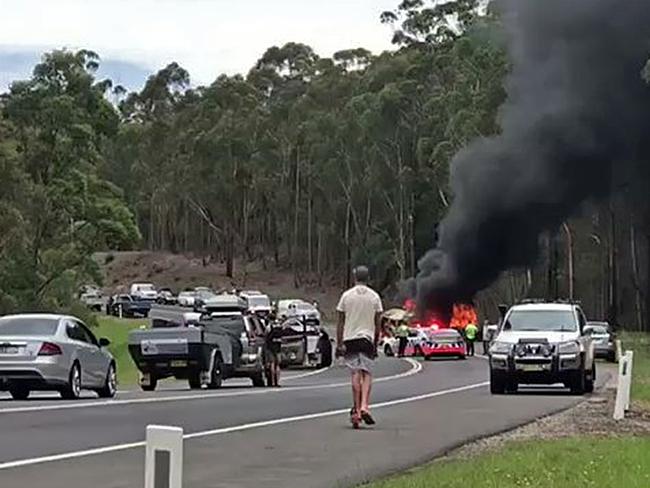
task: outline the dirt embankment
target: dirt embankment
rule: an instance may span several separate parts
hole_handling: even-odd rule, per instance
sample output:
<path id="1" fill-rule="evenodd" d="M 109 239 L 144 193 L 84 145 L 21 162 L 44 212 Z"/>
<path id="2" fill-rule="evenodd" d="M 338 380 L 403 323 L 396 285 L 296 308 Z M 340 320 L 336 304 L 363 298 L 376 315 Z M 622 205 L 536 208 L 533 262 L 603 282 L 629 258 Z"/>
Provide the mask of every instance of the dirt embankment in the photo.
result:
<path id="1" fill-rule="evenodd" d="M 206 261 L 199 257 L 149 252 L 117 252 L 113 253 L 98 253 L 95 258 L 102 268 L 105 277 L 104 286 L 106 293 L 127 292 L 130 284 L 136 282 L 151 282 L 160 287 L 168 287 L 175 291 L 196 286 L 209 286 L 216 290 L 236 288 L 245 289 L 258 289 L 270 295 L 272 299 L 289 298 L 302 298 L 310 301 L 316 300 L 327 318 L 334 315 L 334 311 L 341 287 L 331 280 L 321 285 L 315 280 L 302 279 L 300 286 L 296 288 L 293 274 L 289 271 L 268 266 L 264 268 L 261 263 L 250 263 L 245 266 L 241 263 L 235 264 L 235 276 L 231 279 L 227 277 L 223 263 Z"/>

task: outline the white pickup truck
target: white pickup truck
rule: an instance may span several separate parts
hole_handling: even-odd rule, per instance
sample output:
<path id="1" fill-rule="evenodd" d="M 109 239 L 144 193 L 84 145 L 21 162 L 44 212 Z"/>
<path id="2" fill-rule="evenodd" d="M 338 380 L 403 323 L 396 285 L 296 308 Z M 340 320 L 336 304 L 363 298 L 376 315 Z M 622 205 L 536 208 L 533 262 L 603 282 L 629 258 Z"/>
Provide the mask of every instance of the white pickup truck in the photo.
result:
<path id="1" fill-rule="evenodd" d="M 579 305 L 572 303 L 536 302 L 518 304 L 508 310 L 502 322 L 498 333 L 490 349 L 490 388 L 492 394 L 502 394 L 506 392 L 515 392 L 520 384 L 550 384 L 562 383 L 574 393 L 579 394 L 593 391 L 596 374 L 596 367 L 594 359 L 594 345 L 590 335 L 585 332 L 586 318 Z"/>

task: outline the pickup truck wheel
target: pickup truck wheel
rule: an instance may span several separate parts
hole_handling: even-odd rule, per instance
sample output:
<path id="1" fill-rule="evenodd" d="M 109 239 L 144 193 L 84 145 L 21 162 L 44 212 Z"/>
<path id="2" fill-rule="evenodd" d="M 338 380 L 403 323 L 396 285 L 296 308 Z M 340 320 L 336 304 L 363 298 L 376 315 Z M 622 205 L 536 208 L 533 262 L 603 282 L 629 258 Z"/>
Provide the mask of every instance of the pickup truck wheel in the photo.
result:
<path id="1" fill-rule="evenodd" d="M 210 376 L 210 381 L 208 385 L 208 389 L 217 389 L 221 387 L 223 379 L 222 365 L 221 356 L 216 356 L 214 364 Z"/>
<path id="2" fill-rule="evenodd" d="M 318 368 L 325 368 L 331 366 L 333 359 L 332 349 L 332 345 L 329 338 L 322 338 L 319 348 L 321 355 L 321 360 Z"/>
<path id="3" fill-rule="evenodd" d="M 23 387 L 25 386 L 12 386 L 9 390 L 9 391 L 11 395 L 14 400 L 25 400 L 29 397 L 30 393 L 30 389 Z"/>
<path id="4" fill-rule="evenodd" d="M 200 389 L 202 385 L 201 382 L 201 376 L 199 371 L 195 372 L 191 372 L 189 377 L 188 380 L 189 385 L 191 389 Z"/>
<path id="5" fill-rule="evenodd" d="M 513 394 L 517 393 L 518 389 L 518 384 L 516 381 L 510 380 L 506 382 L 506 392 L 512 394 Z"/>
<path id="6" fill-rule="evenodd" d="M 583 395 L 586 390 L 586 373 L 582 369 L 572 374 L 573 377 L 570 384 L 570 389 L 572 394 L 579 395 Z"/>
<path id="7" fill-rule="evenodd" d="M 585 392 L 587 393 L 591 393 L 594 391 L 594 387 L 596 376 L 596 368 L 595 361 L 589 374 L 586 373 L 585 382 Z"/>
<path id="8" fill-rule="evenodd" d="M 490 390 L 491 394 L 504 394 L 506 390 L 506 383 L 505 379 L 502 374 L 494 373 L 492 370 L 490 373 Z"/>
<path id="9" fill-rule="evenodd" d="M 265 386 L 264 375 L 263 371 L 261 371 L 251 376 L 252 383 L 254 387 L 263 387 Z"/>
<path id="10" fill-rule="evenodd" d="M 156 390 L 158 378 L 152 374 L 150 374 L 150 380 L 148 384 L 146 384 L 140 383 L 140 386 L 143 391 L 147 391 L 147 392 Z"/>

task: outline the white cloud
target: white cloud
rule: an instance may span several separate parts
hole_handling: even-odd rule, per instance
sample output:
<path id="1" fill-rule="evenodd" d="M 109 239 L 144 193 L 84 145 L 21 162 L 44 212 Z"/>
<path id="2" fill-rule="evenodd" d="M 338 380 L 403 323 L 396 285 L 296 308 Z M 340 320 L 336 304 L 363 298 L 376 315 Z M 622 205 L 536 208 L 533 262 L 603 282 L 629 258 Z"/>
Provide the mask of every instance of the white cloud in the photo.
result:
<path id="1" fill-rule="evenodd" d="M 379 22 L 380 12 L 396 7 L 398 0 L 114 0 L 0 0 L 0 45 L 20 50 L 47 49 L 61 47 L 93 49 L 105 58 L 117 59 L 139 64 L 155 71 L 174 59 L 189 70 L 196 83 L 209 83 L 220 73 L 246 72 L 268 47 L 291 41 L 303 42 L 312 46 L 320 55 L 330 55 L 337 50 L 362 46 L 376 52 L 390 48 L 391 30 Z"/>

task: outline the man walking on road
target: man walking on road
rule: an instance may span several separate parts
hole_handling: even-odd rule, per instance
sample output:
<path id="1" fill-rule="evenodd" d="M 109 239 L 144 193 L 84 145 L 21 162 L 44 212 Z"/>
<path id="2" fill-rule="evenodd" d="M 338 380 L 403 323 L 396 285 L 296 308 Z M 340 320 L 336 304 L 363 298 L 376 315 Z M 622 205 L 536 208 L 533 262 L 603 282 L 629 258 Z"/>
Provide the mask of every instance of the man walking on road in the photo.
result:
<path id="1" fill-rule="evenodd" d="M 465 328 L 465 335 L 467 346 L 467 356 L 474 356 L 475 352 L 475 343 L 477 338 L 478 332 L 478 328 L 474 323 L 469 323 Z"/>
<path id="2" fill-rule="evenodd" d="M 353 400 L 353 406 L 350 413 L 350 419 L 354 428 L 359 428 L 361 421 L 372 426 L 375 422 L 369 411 L 369 399 L 371 390 L 372 374 L 372 366 L 376 353 L 381 327 L 381 314 L 383 310 L 381 299 L 379 295 L 367 285 L 369 277 L 368 267 L 359 266 L 353 270 L 355 286 L 343 293 L 337 307 L 338 316 L 337 333 L 337 356 L 343 356 L 346 364 L 351 372 Z"/>

